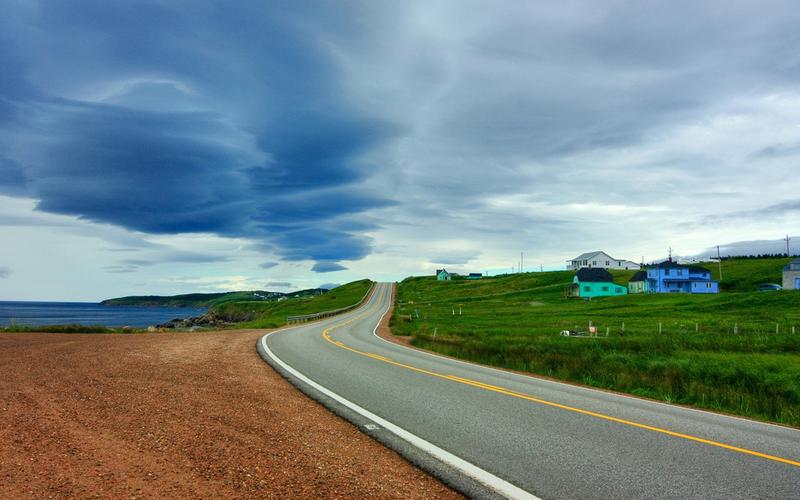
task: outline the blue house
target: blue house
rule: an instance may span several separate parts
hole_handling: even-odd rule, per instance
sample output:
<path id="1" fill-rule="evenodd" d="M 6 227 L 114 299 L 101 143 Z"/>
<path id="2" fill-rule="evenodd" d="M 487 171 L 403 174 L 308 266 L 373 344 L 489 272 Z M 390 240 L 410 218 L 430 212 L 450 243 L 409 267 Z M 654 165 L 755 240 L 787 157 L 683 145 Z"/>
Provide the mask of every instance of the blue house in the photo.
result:
<path id="1" fill-rule="evenodd" d="M 711 272 L 707 269 L 696 266 L 682 265 L 669 260 L 647 267 L 647 285 L 651 293 L 718 293 L 718 282 L 711 279 Z"/>

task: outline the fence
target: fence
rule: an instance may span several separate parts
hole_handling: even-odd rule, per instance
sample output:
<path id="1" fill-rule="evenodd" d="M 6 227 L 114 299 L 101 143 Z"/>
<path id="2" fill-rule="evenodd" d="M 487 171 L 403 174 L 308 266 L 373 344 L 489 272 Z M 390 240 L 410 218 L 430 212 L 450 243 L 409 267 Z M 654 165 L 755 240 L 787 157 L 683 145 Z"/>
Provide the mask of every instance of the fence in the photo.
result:
<path id="1" fill-rule="evenodd" d="M 287 316 L 287 323 L 290 324 L 307 322 L 344 313 L 354 309 L 362 305 L 370 295 L 375 286 L 374 281 L 360 301 L 354 304 L 342 308 L 305 315 Z"/>

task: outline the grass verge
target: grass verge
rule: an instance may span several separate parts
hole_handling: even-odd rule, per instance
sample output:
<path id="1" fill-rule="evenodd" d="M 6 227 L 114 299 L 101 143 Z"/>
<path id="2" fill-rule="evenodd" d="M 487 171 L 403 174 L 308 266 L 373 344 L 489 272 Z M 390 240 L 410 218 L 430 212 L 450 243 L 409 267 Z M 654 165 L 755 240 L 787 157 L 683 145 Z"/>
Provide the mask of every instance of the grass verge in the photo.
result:
<path id="1" fill-rule="evenodd" d="M 729 292 L 713 295 L 660 294 L 602 298 L 589 301 L 563 298 L 563 286 L 571 281 L 571 272 L 511 274 L 477 281 L 437 282 L 434 277 L 408 278 L 398 286 L 397 305 L 390 323 L 394 334 L 411 335 L 413 345 L 479 363 L 545 375 L 563 380 L 800 427 L 800 292 Z M 755 283 L 775 281 L 775 267 L 780 271 L 781 262 L 765 263 L 768 259 L 753 261 L 724 260 L 723 269 L 732 279 L 724 289 L 748 289 Z M 590 322 L 598 330 L 598 337 L 562 337 L 559 331 L 578 328 L 586 331 Z M 618 283 L 626 283 L 624 272 L 616 274 Z"/>

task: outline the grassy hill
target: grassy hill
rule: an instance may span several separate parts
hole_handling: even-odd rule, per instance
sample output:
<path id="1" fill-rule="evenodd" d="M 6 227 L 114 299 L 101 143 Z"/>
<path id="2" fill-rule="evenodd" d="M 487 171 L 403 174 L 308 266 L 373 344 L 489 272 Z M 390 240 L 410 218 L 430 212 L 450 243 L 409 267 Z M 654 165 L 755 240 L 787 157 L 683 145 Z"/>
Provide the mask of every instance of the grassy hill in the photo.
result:
<path id="1" fill-rule="evenodd" d="M 262 291 L 244 291 L 213 293 L 198 293 L 169 296 L 128 296 L 103 300 L 100 304 L 111 306 L 144 306 L 189 307 L 209 307 L 228 302 L 253 301 L 272 301 L 282 297 L 310 297 L 323 294 L 328 290 L 321 289 L 308 289 L 289 293 Z"/>
<path id="2" fill-rule="evenodd" d="M 590 301 L 563 298 L 564 286 L 572 280 L 572 271 L 504 275 L 476 281 L 462 280 L 439 282 L 433 277 L 409 278 L 400 283 L 392 326 L 394 333 L 413 336 L 412 343 L 418 346 L 478 362 L 516 369 L 665 400 L 731 412 L 800 426 L 800 291 L 754 292 L 755 284 L 779 281 L 781 269 L 788 259 L 731 259 L 723 262 L 723 293 L 714 295 L 654 294 L 599 298 Z M 587 330 L 590 320 L 602 336 L 590 338 L 563 337 L 558 332 L 573 329 Z M 625 284 L 632 271 L 613 272 L 618 283 Z"/>
<path id="3" fill-rule="evenodd" d="M 289 298 L 279 301 L 244 301 L 220 303 L 213 306 L 208 312 L 225 321 L 237 323 L 236 327 L 243 328 L 272 328 L 286 324 L 287 316 L 303 315 L 338 309 L 352 305 L 360 301 L 372 285 L 372 281 L 365 279 L 339 286 L 319 296 Z"/>

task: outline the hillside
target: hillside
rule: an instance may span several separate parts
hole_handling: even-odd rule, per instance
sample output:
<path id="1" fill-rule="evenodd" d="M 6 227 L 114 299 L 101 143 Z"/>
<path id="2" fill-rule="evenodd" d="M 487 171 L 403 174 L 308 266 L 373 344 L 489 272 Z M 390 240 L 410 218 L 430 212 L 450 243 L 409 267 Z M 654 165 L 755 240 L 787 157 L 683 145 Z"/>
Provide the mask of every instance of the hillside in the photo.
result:
<path id="1" fill-rule="evenodd" d="M 365 295 L 372 285 L 372 281 L 365 279 L 339 286 L 323 294 L 315 296 L 300 296 L 278 301 L 248 301 L 226 302 L 213 305 L 207 314 L 223 321 L 237 323 L 236 327 L 243 328 L 270 328 L 285 325 L 287 316 L 292 316 L 310 314 L 342 308 L 358 303 Z"/>
<path id="2" fill-rule="evenodd" d="M 328 290 L 316 288 L 287 293 L 266 291 L 242 291 L 215 293 L 198 293 L 169 296 L 128 296 L 103 300 L 100 304 L 111 306 L 134 306 L 151 307 L 155 306 L 178 307 L 210 307 L 227 302 L 248 301 L 273 301 L 283 297 L 289 298 L 300 297 L 311 297 L 323 294 Z"/>
<path id="3" fill-rule="evenodd" d="M 732 259 L 723 261 L 723 293 L 716 295 L 653 294 L 598 298 L 590 301 L 564 298 L 563 291 L 574 275 L 568 271 L 504 275 L 475 281 L 459 280 L 440 282 L 433 277 L 410 277 L 399 284 L 396 310 L 390 322 L 394 333 L 411 336 L 414 345 L 462 358 L 661 399 L 717 409 L 800 426 L 800 304 L 800 291 L 751 292 L 759 282 L 779 282 L 780 270 L 787 259 Z M 602 337 L 562 337 L 561 330 L 587 330 L 591 321 Z M 613 272 L 618 283 L 625 284 L 632 272 Z"/>

